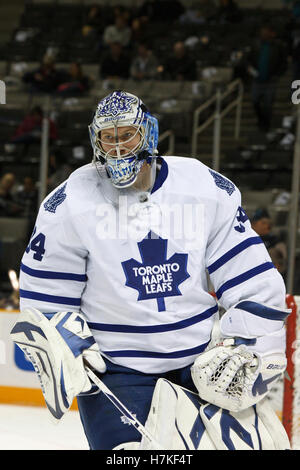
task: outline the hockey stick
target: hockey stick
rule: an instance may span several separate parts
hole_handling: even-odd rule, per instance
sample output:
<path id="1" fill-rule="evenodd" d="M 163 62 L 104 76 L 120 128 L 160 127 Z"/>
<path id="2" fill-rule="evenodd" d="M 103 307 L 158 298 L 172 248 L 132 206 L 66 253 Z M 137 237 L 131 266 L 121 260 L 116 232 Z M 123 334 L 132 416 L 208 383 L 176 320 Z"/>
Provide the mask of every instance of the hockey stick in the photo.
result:
<path id="1" fill-rule="evenodd" d="M 144 437 L 153 445 L 155 445 L 156 450 L 164 450 L 161 446 L 155 439 L 139 421 L 122 403 L 110 390 L 92 371 L 88 365 L 86 364 L 85 369 L 87 373 L 90 378 L 94 383 L 105 395 L 121 413 L 121 414 L 125 416 L 130 424 L 134 426 L 137 431 Z"/>

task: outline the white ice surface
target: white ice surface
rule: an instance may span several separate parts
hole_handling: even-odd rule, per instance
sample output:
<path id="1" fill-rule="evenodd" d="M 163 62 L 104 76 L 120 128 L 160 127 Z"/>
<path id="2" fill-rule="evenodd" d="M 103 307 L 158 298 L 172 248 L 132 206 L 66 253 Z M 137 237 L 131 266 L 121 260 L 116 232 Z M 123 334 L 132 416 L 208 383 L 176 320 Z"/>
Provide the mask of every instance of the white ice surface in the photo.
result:
<path id="1" fill-rule="evenodd" d="M 18 406 L 0 404 L 0 450 L 88 450 L 89 448 L 81 423 L 78 411 L 68 411 L 58 424 L 53 423 L 49 411 L 45 408 L 40 407 Z"/>

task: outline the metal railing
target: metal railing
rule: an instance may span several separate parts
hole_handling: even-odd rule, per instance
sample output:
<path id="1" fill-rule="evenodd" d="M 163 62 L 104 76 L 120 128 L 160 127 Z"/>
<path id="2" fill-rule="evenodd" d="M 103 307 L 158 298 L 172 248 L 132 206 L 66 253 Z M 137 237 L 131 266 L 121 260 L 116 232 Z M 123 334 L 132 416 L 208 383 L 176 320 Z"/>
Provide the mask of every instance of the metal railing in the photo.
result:
<path id="1" fill-rule="evenodd" d="M 191 156 L 195 157 L 197 153 L 198 141 L 198 136 L 208 127 L 212 124 L 214 124 L 212 151 L 212 168 L 219 172 L 221 152 L 221 139 L 222 119 L 236 106 L 236 116 L 234 130 L 234 138 L 238 139 L 240 135 L 240 128 L 244 88 L 241 80 L 237 79 L 230 83 L 222 93 L 220 88 L 218 88 L 215 94 L 204 103 L 197 108 L 194 112 L 193 121 L 193 126 L 191 152 Z M 200 115 L 215 102 L 215 109 L 211 116 L 203 123 L 199 126 L 199 121 Z M 236 99 L 233 99 L 222 111 L 222 101 L 236 90 L 238 91 Z"/>
<path id="2" fill-rule="evenodd" d="M 174 131 L 170 130 L 167 130 L 161 134 L 158 140 L 158 143 L 160 143 L 166 139 L 168 138 L 169 140 L 169 144 L 168 149 L 165 153 L 164 151 L 164 155 L 174 155 L 175 145 L 175 136 Z"/>
<path id="3" fill-rule="evenodd" d="M 48 95 L 45 99 L 43 107 L 42 135 L 41 136 L 41 147 L 39 173 L 38 201 L 40 207 L 43 200 L 47 194 L 47 181 L 48 173 L 49 151 L 49 121 L 50 103 L 50 99 Z"/>

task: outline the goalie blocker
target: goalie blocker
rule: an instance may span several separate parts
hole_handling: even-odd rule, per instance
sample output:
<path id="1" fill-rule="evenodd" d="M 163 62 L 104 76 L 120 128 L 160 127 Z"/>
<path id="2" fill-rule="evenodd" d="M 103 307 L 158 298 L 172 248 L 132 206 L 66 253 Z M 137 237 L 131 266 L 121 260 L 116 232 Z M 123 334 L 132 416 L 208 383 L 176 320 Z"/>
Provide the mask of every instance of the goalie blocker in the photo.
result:
<path id="1" fill-rule="evenodd" d="M 20 315 L 11 332 L 11 338 L 17 344 L 32 363 L 38 376 L 47 407 L 55 420 L 59 420 L 70 407 L 75 396 L 81 393 L 93 393 L 93 388 L 84 367 L 85 359 L 96 370 L 103 373 L 107 369 L 100 354 L 99 349 L 91 333 L 85 320 L 81 314 L 74 312 L 63 312 L 44 314 L 35 309 L 25 309 Z"/>

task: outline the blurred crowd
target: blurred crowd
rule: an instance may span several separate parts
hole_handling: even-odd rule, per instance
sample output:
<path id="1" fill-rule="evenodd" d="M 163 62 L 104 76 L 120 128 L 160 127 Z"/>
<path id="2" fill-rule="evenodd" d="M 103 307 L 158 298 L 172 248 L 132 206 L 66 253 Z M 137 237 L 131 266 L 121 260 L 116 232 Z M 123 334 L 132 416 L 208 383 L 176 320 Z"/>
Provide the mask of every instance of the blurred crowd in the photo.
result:
<path id="1" fill-rule="evenodd" d="M 22 78 L 23 82 L 28 85 L 28 90 L 31 92 L 37 92 L 54 93 L 63 97 L 73 96 L 82 94 L 88 91 L 90 87 L 90 82 L 88 77 L 83 74 L 81 64 L 77 62 L 72 62 L 69 67 L 69 71 L 63 69 L 57 70 L 54 57 L 52 54 L 46 53 L 39 67 L 31 71 L 25 73 Z"/>
<path id="2" fill-rule="evenodd" d="M 0 179 L 0 217 L 18 217 L 35 218 L 38 210 L 38 181 L 36 181 L 30 176 L 25 176 L 22 181 L 18 181 L 15 173 L 11 172 L 12 173 L 5 173 Z M 47 194 L 54 189 L 70 175 L 73 170 L 72 165 L 68 164 L 68 159 L 58 150 L 50 151 L 49 158 L 47 186 Z"/>
<path id="3" fill-rule="evenodd" d="M 170 27 L 176 22 L 180 25 L 213 23 L 218 24 L 236 23 L 242 19 L 242 12 L 233 0 L 219 0 L 219 6 L 208 0 L 199 0 L 197 8 L 185 8 L 179 0 L 147 0 L 136 10 L 132 10 L 123 6 L 115 6 L 112 10 L 112 18 L 107 18 L 107 7 L 100 5 L 91 5 L 81 30 L 82 38 L 89 39 L 99 53 L 99 79 L 118 78 L 132 78 L 136 80 L 148 79 L 193 80 L 197 79 L 195 62 L 189 48 L 181 41 L 176 41 L 167 57 L 157 57 L 153 49 L 153 36 L 149 34 L 153 24 L 166 22 L 166 27 Z M 92 84 L 92 78 L 83 74 L 80 63 L 74 61 L 71 65 L 69 70 L 57 70 L 55 63 L 56 50 L 51 49 L 50 54 L 46 54 L 38 68 L 24 74 L 23 81 L 31 91 L 53 93 L 63 96 L 87 93 Z"/>
<path id="4" fill-rule="evenodd" d="M 215 47 L 210 37 L 202 33 L 204 25 L 227 25 L 230 37 L 230 27 L 247 20 L 243 11 L 234 0 L 198 0 L 193 8 L 187 8 L 178 0 L 145 0 L 139 8 L 132 10 L 121 5 L 110 7 L 110 17 L 104 5 L 90 5 L 79 34 L 83 40 L 88 39 L 98 53 L 98 76 L 88 76 L 81 62 L 70 55 L 68 68 L 58 67 L 57 50 L 50 47 L 46 50 L 39 66 L 22 74 L 21 81 L 29 94 L 49 94 L 55 97 L 68 98 L 88 95 L 96 80 L 129 79 L 138 80 L 199 81 L 199 72 L 193 51 L 193 44 L 200 45 L 204 54 Z M 248 48 L 232 55 L 233 78 L 241 78 L 251 91 L 252 104 L 257 120 L 257 128 L 266 134 L 272 127 L 273 107 L 276 96 L 278 80 L 286 71 L 290 61 L 294 80 L 300 79 L 300 1 L 283 0 L 290 10 L 290 19 L 283 30 L 278 30 L 271 17 L 257 25 L 257 34 L 249 39 Z M 5 143 L 5 151 L 8 156 L 18 150 L 21 157 L 27 157 L 31 144 L 40 144 L 44 118 L 48 120 L 50 149 L 48 169 L 47 194 L 67 178 L 73 170 L 70 160 L 55 144 L 59 138 L 59 126 L 53 117 L 45 117 L 41 106 L 31 106 Z M 29 222 L 28 234 L 31 233 L 38 208 L 39 181 L 29 173 L 21 178 L 11 170 L 0 175 L 0 217 L 11 218 L 27 218 Z M 287 250 L 285 242 L 272 228 L 272 220 L 267 210 L 258 208 L 251 221 L 252 226 L 264 242 L 277 269 L 285 276 L 287 265 Z M 153 23 L 167 24 L 164 28 L 197 26 L 199 32 L 198 37 L 178 37 L 162 56 L 154 45 L 161 39 L 150 34 Z M 13 295 L 0 302 L 0 309 L 7 302 L 16 306 L 17 298 L 14 290 Z"/>
<path id="5" fill-rule="evenodd" d="M 46 52 L 39 67 L 23 74 L 22 81 L 28 91 L 36 93 L 48 93 L 62 97 L 75 97 L 87 95 L 96 80 L 131 79 L 138 81 L 149 80 L 194 81 L 199 80 L 199 71 L 195 54 L 195 44 L 204 56 L 217 45 L 212 43 L 212 38 L 203 33 L 205 25 L 227 25 L 230 34 L 230 25 L 242 25 L 246 20 L 243 12 L 234 0 L 199 0 L 194 8 L 187 8 L 178 0 L 145 0 L 139 8 L 131 9 L 121 5 L 112 7 L 108 17 L 106 5 L 91 5 L 83 22 L 80 33 L 82 40 L 90 40 L 90 47 L 97 51 L 99 69 L 97 76 L 89 76 L 84 72 L 80 61 L 73 60 L 71 55 L 69 70 L 58 68 L 56 62 L 58 50 L 51 47 Z M 283 29 L 278 30 L 277 25 L 272 23 L 272 18 L 263 19 L 254 36 L 249 38 L 246 50 L 239 50 L 239 43 L 233 46 L 231 61 L 234 78 L 240 78 L 250 87 L 253 106 L 257 119 L 258 128 L 264 132 L 268 132 L 271 126 L 274 101 L 276 97 L 278 79 L 286 72 L 289 59 L 292 63 L 294 80 L 300 75 L 300 1 L 294 1 L 290 10 L 290 19 Z M 199 32 L 195 35 L 175 39 L 172 45 L 167 47 L 164 54 L 160 54 L 159 37 L 153 37 L 153 24 L 164 24 L 167 29 L 180 31 L 180 27 L 197 26 Z"/>

